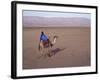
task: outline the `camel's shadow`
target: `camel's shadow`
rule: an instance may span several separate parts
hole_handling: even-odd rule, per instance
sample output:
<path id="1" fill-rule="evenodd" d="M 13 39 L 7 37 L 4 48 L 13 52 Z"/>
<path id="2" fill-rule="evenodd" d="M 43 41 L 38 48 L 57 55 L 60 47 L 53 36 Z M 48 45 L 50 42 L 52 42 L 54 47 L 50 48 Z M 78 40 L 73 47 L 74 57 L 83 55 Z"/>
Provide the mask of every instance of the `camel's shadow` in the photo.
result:
<path id="1" fill-rule="evenodd" d="M 48 57 L 51 57 L 62 51 L 66 49 L 67 48 L 55 48 L 57 49 L 50 50 L 47 54 Z"/>
<path id="2" fill-rule="evenodd" d="M 46 53 L 39 56 L 38 58 L 45 58 L 54 56 L 60 52 L 66 49 L 67 48 L 57 48 L 50 50 Z"/>

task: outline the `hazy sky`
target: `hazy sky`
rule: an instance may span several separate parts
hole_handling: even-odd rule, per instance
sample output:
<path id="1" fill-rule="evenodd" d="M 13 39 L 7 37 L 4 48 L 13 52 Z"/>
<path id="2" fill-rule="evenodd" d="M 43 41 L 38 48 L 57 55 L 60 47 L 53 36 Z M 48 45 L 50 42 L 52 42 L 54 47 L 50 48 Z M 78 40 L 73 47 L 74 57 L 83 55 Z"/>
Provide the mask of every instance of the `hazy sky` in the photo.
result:
<path id="1" fill-rule="evenodd" d="M 47 17 L 79 17 L 86 18 L 90 19 L 91 17 L 92 16 L 88 13 L 79 13 L 65 12 L 58 12 L 44 11 L 32 11 L 24 10 L 23 12 L 23 16 L 34 16 Z"/>

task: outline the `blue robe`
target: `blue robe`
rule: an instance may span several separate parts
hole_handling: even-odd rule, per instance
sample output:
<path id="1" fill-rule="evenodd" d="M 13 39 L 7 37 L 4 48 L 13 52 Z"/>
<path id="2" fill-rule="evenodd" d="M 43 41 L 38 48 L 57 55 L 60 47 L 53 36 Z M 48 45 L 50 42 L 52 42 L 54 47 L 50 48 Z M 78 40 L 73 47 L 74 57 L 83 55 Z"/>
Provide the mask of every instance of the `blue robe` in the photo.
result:
<path id="1" fill-rule="evenodd" d="M 44 35 L 46 34 L 41 34 L 40 39 L 40 40 L 47 41 L 48 40 L 48 36 Z"/>

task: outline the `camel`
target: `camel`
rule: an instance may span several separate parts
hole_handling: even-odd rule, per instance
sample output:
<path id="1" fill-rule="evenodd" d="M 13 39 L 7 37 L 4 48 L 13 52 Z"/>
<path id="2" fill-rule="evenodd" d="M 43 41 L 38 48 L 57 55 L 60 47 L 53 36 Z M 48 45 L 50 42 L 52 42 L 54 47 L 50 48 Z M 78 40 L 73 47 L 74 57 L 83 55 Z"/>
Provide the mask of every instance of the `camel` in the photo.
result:
<path id="1" fill-rule="evenodd" d="M 46 41 L 42 41 L 42 39 L 39 43 L 39 45 L 38 49 L 41 53 L 43 49 L 48 48 L 46 49 L 52 48 L 55 44 L 57 40 L 58 36 L 53 36 L 53 40 L 49 40 L 51 39 L 49 35 L 49 39 Z"/>

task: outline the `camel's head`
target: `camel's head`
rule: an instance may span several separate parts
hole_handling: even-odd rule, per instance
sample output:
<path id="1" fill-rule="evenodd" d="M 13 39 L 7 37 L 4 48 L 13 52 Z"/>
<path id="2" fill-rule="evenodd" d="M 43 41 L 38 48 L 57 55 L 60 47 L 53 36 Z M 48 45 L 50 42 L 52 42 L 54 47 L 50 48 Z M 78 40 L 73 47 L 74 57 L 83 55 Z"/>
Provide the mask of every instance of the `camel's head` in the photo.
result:
<path id="1" fill-rule="evenodd" d="M 58 38 L 59 37 L 55 35 L 54 38 Z"/>

